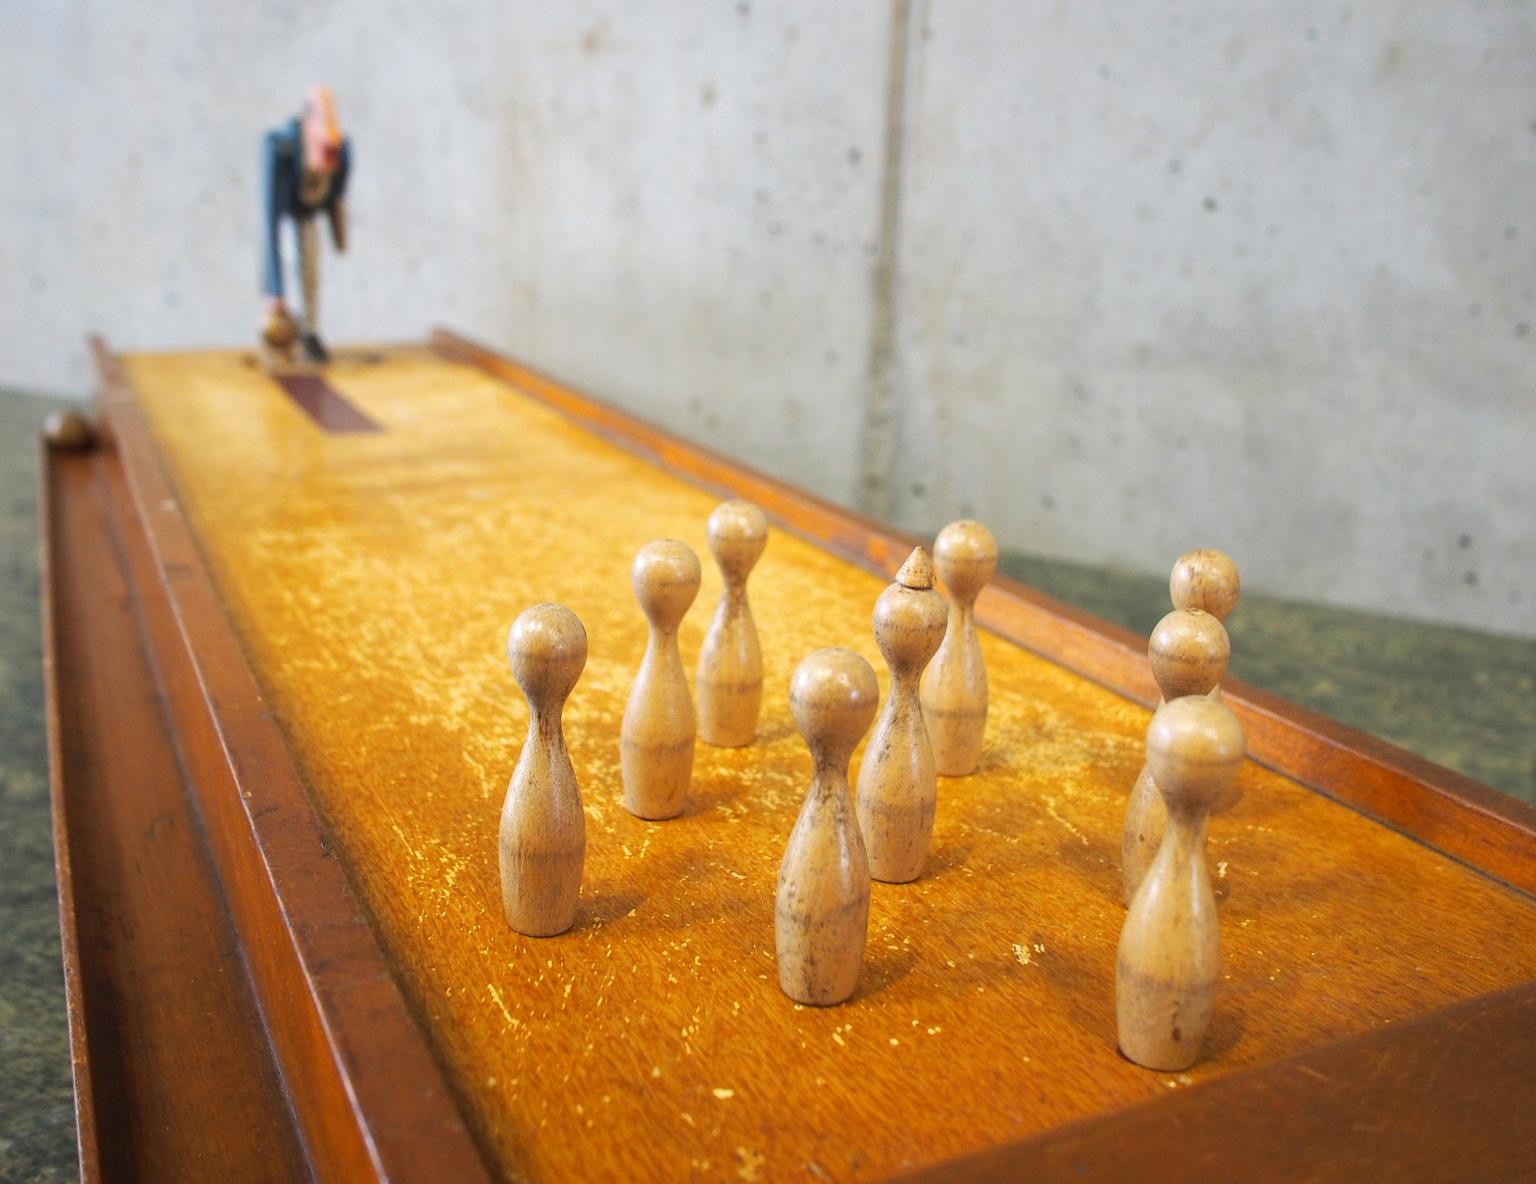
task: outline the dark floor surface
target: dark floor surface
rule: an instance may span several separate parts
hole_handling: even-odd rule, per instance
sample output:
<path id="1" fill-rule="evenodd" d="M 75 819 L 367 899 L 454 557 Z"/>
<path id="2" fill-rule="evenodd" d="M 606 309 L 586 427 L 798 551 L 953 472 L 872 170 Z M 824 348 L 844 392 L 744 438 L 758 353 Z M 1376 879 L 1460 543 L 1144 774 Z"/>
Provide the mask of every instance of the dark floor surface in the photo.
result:
<path id="1" fill-rule="evenodd" d="M 0 391 L 0 1182 L 40 1184 L 78 1179 L 72 1093 L 50 825 L 45 728 L 43 719 L 36 530 L 36 435 L 44 417 L 57 403 Z"/>
<path id="2" fill-rule="evenodd" d="M 0 1184 L 62 1181 L 77 1178 L 70 1073 L 50 832 L 40 656 L 36 535 L 36 432 L 52 402 L 0 391 L 0 1005 Z M 1528 801 L 1536 801 L 1536 642 L 1346 610 L 1287 602 L 1246 593 L 1230 622 L 1234 675 L 1370 732 Z M 1142 634 L 1169 609 L 1166 580 L 1010 554 L 1001 565 L 1008 574 Z"/>

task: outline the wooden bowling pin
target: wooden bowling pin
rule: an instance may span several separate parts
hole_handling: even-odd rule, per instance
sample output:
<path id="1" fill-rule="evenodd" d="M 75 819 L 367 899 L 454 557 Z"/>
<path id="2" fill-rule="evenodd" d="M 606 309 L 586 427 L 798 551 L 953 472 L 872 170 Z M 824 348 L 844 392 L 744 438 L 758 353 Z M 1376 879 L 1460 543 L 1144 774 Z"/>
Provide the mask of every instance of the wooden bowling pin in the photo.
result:
<path id="1" fill-rule="evenodd" d="M 585 845 L 584 817 L 579 789 L 563 737 L 562 710 L 584 667 L 587 655 L 587 635 L 577 616 L 560 605 L 542 604 L 525 609 L 514 621 L 508 639 L 508 653 L 512 672 L 530 706 L 529 730 L 510 781 L 500 818 L 499 857 L 504 916 L 511 927 L 529 936 L 550 936 L 567 930 L 574 919 L 582 876 Z"/>
<path id="2" fill-rule="evenodd" d="M 876 603 L 872 617 L 876 641 L 891 672 L 890 691 L 864 755 L 857 782 L 856 811 L 873 878 L 898 884 L 916 879 L 923 869 L 933 829 L 936 801 L 936 772 L 918 688 L 921 674 L 939 647 L 946 630 L 947 610 L 942 598 L 933 589 L 933 568 L 924 550 L 916 548 Z"/>
<path id="3" fill-rule="evenodd" d="M 684 542 L 666 539 L 650 542 L 638 551 L 632 569 L 632 588 L 650 626 L 647 647 L 629 696 L 621 727 L 621 765 L 624 807 L 640 818 L 657 820 L 674 817 L 683 810 L 691 778 L 696 724 L 689 687 L 678 649 L 677 628 L 700 589 L 701 570 L 698 558 Z"/>
<path id="4" fill-rule="evenodd" d="M 764 550 L 767 539 L 767 520 L 760 508 L 746 501 L 727 501 L 716 508 L 708 520 L 708 543 L 723 580 L 722 594 L 699 656 L 697 675 L 699 738 L 710 745 L 737 748 L 751 743 L 755 736 L 761 700 L 763 673 L 759 641 L 747 594 L 747 578 Z"/>
<path id="5" fill-rule="evenodd" d="M 937 773 L 948 776 L 967 776 L 975 770 L 982 749 L 987 713 L 987 679 L 974 619 L 974 602 L 995 568 L 999 550 L 991 531 L 977 521 L 961 520 L 944 527 L 934 543 L 934 561 L 939 577 L 950 594 L 947 630 L 943 642 L 921 679 L 921 702 L 931 740 Z"/>
<path id="6" fill-rule="evenodd" d="M 791 681 L 790 698 L 794 719 L 812 754 L 814 769 L 811 786 L 785 849 L 778 876 L 775 915 L 777 961 L 781 988 L 791 998 L 808 1005 L 832 1005 L 850 998 L 858 982 L 866 942 L 870 892 L 869 868 L 846 774 L 852 752 L 869 727 L 879 698 L 875 671 L 861 656 L 842 648 L 814 651 L 799 664 Z"/>
<path id="7" fill-rule="evenodd" d="M 1211 614 L 1199 609 L 1175 609 L 1160 621 L 1150 636 L 1148 654 L 1152 672 L 1166 703 L 1190 695 L 1208 695 L 1224 674 L 1230 653 L 1230 644 L 1222 623 Z M 1123 825 L 1122 846 L 1123 900 L 1129 906 L 1162 841 L 1167 812 L 1149 765 L 1144 764 L 1131 792 Z"/>
<path id="8" fill-rule="evenodd" d="M 1117 954 L 1116 1003 L 1119 1048 L 1130 1060 L 1149 1068 L 1171 1072 L 1188 1068 L 1198 1058 L 1220 974 L 1218 914 L 1202 851 L 1207 812 L 1236 775 L 1244 755 L 1244 736 L 1237 719 L 1225 705 L 1200 694 L 1169 701 L 1157 711 L 1148 730 L 1147 760 L 1167 806 L 1168 824 L 1156 857 L 1133 900 L 1122 930 Z"/>

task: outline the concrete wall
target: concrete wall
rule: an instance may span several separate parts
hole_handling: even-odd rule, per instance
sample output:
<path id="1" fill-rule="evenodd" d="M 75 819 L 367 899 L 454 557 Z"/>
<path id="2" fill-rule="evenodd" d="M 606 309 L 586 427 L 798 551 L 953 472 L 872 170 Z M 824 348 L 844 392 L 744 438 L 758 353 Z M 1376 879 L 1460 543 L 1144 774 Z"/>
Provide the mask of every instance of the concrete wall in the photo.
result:
<path id="1" fill-rule="evenodd" d="M 1197 541 L 1232 549 L 1251 588 L 1536 634 L 1536 407 L 1530 393 L 1536 311 L 1536 28 L 1521 4 L 1264 5 L 929 3 L 380 4 L 120 5 L 90 0 L 69 7 L 9 4 L 0 56 L 9 110 L 0 132 L 0 382 L 82 390 L 88 381 L 80 335 L 95 327 L 126 348 L 246 342 L 256 321 L 257 153 L 261 129 L 289 115 L 308 80 L 330 80 L 355 143 L 354 255 L 328 265 L 325 321 L 335 339 L 409 338 L 446 321 L 709 444 L 918 530 L 967 512 L 990 520 L 1007 546 L 1152 571 Z"/>

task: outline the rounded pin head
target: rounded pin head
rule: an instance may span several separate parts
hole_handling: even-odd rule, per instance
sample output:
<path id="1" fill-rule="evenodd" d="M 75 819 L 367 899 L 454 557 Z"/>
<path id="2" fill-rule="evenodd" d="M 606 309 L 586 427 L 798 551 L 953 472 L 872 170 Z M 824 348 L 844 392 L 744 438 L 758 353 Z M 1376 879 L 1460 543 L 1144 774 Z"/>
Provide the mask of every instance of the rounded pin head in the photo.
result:
<path id="1" fill-rule="evenodd" d="M 934 573 L 930 559 L 922 547 L 915 547 L 896 575 L 895 582 L 905 588 L 923 590 L 933 589 L 934 581 Z"/>
<path id="2" fill-rule="evenodd" d="M 719 504 L 711 514 L 707 524 L 708 543 L 717 565 L 728 579 L 744 580 L 759 559 L 766 545 L 768 530 L 767 517 L 757 505 L 743 500 L 732 500 Z"/>
<path id="3" fill-rule="evenodd" d="M 1245 755 L 1245 738 L 1239 721 L 1225 704 L 1198 694 L 1169 701 L 1157 710 L 1147 732 L 1147 764 L 1169 808 L 1181 806 L 1209 810 L 1233 781 Z"/>
<path id="4" fill-rule="evenodd" d="M 959 520 L 944 527 L 935 540 L 933 555 L 938 575 L 956 598 L 966 602 L 973 600 L 993 574 L 998 558 L 998 547 L 992 532 L 981 523 L 971 520 Z"/>
<path id="5" fill-rule="evenodd" d="M 654 626 L 665 631 L 675 629 L 697 596 L 701 579 L 701 567 L 697 555 L 683 542 L 671 539 L 662 539 L 645 544 L 638 552 L 632 566 L 632 587 L 644 613 Z"/>
<path id="6" fill-rule="evenodd" d="M 879 691 L 875 671 L 865 659 L 853 651 L 842 648 L 825 648 L 813 652 L 800 662 L 791 680 L 790 701 L 797 726 L 817 760 L 844 765 L 872 722 L 878 702 Z"/>
<path id="7" fill-rule="evenodd" d="M 561 702 L 571 693 L 584 667 L 588 651 L 587 634 L 576 614 L 561 605 L 546 603 L 532 606 L 520 613 L 511 626 L 508 639 L 508 656 L 513 675 L 531 703 L 537 704 Z"/>
<path id="8" fill-rule="evenodd" d="M 1209 613 L 1198 609 L 1176 609 L 1162 618 L 1149 637 L 1148 656 L 1154 677 L 1165 699 L 1170 700 L 1184 696 L 1208 694 L 1220 681 L 1226 670 L 1230 656 L 1230 641 L 1221 620 Z"/>
<path id="9" fill-rule="evenodd" d="M 1202 548 L 1188 551 L 1175 562 L 1170 577 L 1170 596 L 1175 607 L 1202 609 L 1224 622 L 1236 606 L 1240 593 L 1240 581 L 1237 567 L 1231 558 L 1219 550 Z"/>

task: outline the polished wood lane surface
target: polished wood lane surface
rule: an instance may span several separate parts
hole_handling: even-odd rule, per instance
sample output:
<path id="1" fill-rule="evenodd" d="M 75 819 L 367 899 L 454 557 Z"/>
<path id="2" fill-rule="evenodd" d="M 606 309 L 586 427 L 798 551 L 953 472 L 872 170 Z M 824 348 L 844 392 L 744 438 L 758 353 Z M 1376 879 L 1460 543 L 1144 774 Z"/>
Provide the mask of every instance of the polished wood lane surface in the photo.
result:
<path id="1" fill-rule="evenodd" d="M 868 615 L 885 581 L 781 531 L 773 536 L 751 582 L 766 674 L 761 743 L 743 751 L 700 748 L 692 800 L 682 818 L 658 825 L 630 817 L 619 804 L 618 722 L 646 632 L 627 585 L 633 553 L 651 537 L 676 536 L 701 552 L 713 497 L 596 438 L 493 378 L 418 350 L 387 350 L 379 364 L 331 367 L 327 379 L 383 431 L 328 436 L 237 354 L 152 355 L 128 360 L 188 514 L 268 700 L 473 1126 L 505 1174 L 580 1179 L 608 1170 L 731 1178 L 791 1171 L 866 1179 L 1020 1137 L 1530 978 L 1536 971 L 1536 909 L 1529 899 L 1250 762 L 1240 777 L 1245 799 L 1211 828 L 1226 957 L 1206 1059 L 1183 1078 L 1137 1070 L 1115 1053 L 1113 1003 L 1120 814 L 1140 760 L 1146 709 L 991 635 L 982 638 L 992 677 L 992 724 L 976 777 L 941 781 L 932 870 L 914 885 L 874 885 L 869 959 L 858 995 L 841 1009 L 797 1009 L 779 993 L 772 958 L 773 877 L 810 771 L 784 699 L 790 670 L 813 647 L 847 644 L 881 668 Z M 592 653 L 565 720 L 588 815 L 587 882 L 574 931 L 548 941 L 519 937 L 502 922 L 496 863 L 496 818 L 527 716 L 504 662 L 505 631 L 520 608 L 542 599 L 565 603 L 585 621 Z M 684 665 L 695 659 L 708 614 L 695 610 L 681 630 Z M 718 574 L 707 568 L 701 604 L 719 597 Z"/>

